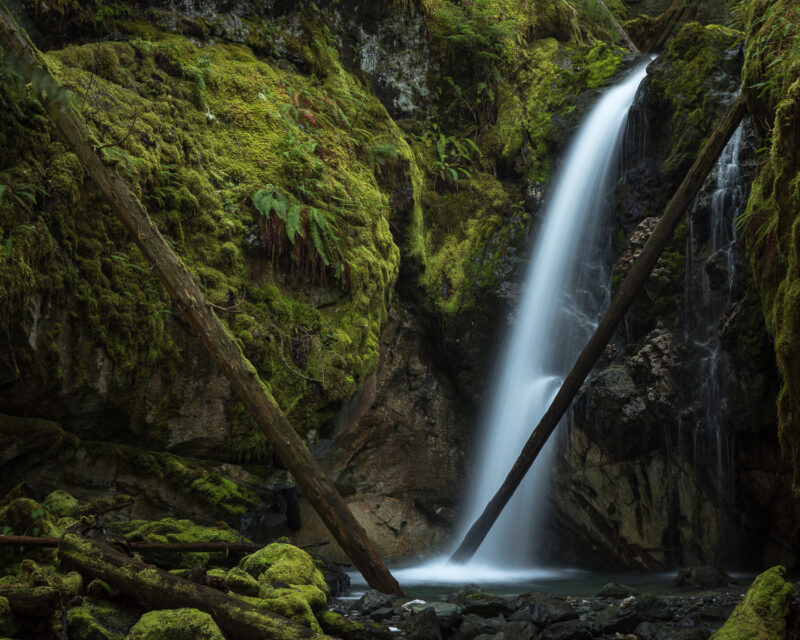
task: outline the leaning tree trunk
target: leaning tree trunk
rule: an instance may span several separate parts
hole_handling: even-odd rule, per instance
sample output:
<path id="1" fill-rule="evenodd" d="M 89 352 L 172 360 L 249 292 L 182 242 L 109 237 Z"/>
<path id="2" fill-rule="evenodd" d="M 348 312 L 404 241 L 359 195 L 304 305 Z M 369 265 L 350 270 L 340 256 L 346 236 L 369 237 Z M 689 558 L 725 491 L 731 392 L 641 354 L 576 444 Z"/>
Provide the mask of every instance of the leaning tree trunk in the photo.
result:
<path id="1" fill-rule="evenodd" d="M 595 332 L 581 353 L 543 417 L 527 441 L 504 482 L 475 522 L 449 561 L 459 563 L 467 562 L 474 554 L 531 466 L 545 443 L 556 427 L 641 289 L 673 233 L 674 229 L 695 197 L 724 147 L 744 116 L 747 109 L 740 95 L 712 134 L 667 206 L 658 224 L 613 299 Z"/>
<path id="2" fill-rule="evenodd" d="M 642 53 L 648 53 L 660 48 L 671 34 L 679 23 L 684 20 L 691 20 L 697 11 L 699 4 L 699 0 L 674 0 L 669 8 L 655 20 L 655 28 L 653 34 L 641 44 L 641 49 Z"/>
<path id="3" fill-rule="evenodd" d="M 603 0 L 596 0 L 607 15 L 614 26 L 626 43 L 629 49 L 633 53 L 638 54 L 642 52 L 637 47 L 624 29 L 616 19 L 616 18 L 607 6 Z"/>
<path id="4" fill-rule="evenodd" d="M 59 557 L 62 566 L 99 579 L 148 607 L 160 609 L 194 608 L 209 613 L 221 630 L 232 637 L 248 640 L 272 639 L 277 640 L 306 638 L 320 640 L 326 637 L 310 629 L 260 607 L 255 606 L 210 587 L 196 584 L 150 565 L 134 560 L 105 544 L 94 543 L 73 534 L 67 534 L 60 540 Z"/>
<path id="5" fill-rule="evenodd" d="M 127 229 L 147 260 L 154 266 L 165 288 L 183 316 L 198 336 L 209 353 L 223 370 L 232 386 L 264 432 L 283 464 L 292 474 L 307 499 L 371 587 L 386 593 L 402 593 L 401 589 L 378 555 L 364 530 L 293 428 L 249 361 L 216 315 L 182 262 L 172 250 L 150 218 L 140 201 L 132 194 L 126 182 L 104 165 L 88 141 L 89 134 L 82 119 L 65 99 L 51 105 L 56 126 L 89 175 L 94 181 L 118 218 Z M 31 74 L 48 68 L 34 46 L 16 24 L 6 6 L 0 0 L 0 44 L 14 53 Z"/>

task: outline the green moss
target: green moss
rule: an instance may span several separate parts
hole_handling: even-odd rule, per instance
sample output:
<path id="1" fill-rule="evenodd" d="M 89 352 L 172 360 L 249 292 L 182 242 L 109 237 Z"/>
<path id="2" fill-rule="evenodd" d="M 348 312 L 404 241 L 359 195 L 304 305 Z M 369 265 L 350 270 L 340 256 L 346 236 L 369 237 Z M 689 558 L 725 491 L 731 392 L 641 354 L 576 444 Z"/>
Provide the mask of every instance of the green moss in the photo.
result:
<path id="1" fill-rule="evenodd" d="M 781 640 L 786 638 L 786 624 L 791 604 L 795 594 L 792 584 L 786 580 L 786 570 L 779 566 L 770 569 L 758 576 L 743 599 L 720 630 L 712 636 L 712 640 Z"/>
<path id="2" fill-rule="evenodd" d="M 364 625 L 357 621 L 349 619 L 338 613 L 331 611 L 325 611 L 320 614 L 318 619 L 323 631 L 327 634 L 343 640 L 362 640 L 368 636 Z"/>
<path id="3" fill-rule="evenodd" d="M 286 543 L 273 543 L 260 550 L 243 558 L 239 563 L 239 567 L 255 578 L 261 583 L 282 583 L 288 585 L 312 585 L 326 594 L 328 589 L 323 577 L 309 554 L 298 548 Z"/>
<path id="4" fill-rule="evenodd" d="M 259 582 L 251 575 L 239 567 L 234 567 L 227 572 L 225 579 L 227 586 L 233 591 L 239 594 L 254 597 L 258 595 L 260 587 Z"/>
<path id="5" fill-rule="evenodd" d="M 292 589 L 284 588 L 273 588 L 263 590 L 264 597 L 238 596 L 243 600 L 252 605 L 266 610 L 298 623 L 315 631 L 321 633 L 321 629 L 309 604 L 302 595 Z"/>
<path id="6" fill-rule="evenodd" d="M 0 532 L 9 535 L 48 537 L 55 537 L 60 533 L 55 525 L 55 518 L 39 502 L 26 498 L 17 498 L 0 508 Z M 56 564 L 56 550 L 44 548 L 36 549 L 26 549 L 23 553 L 18 547 L 2 546 L 0 550 L 0 559 L 5 566 L 10 566 L 24 558 L 29 558 L 45 564 Z"/>
<path id="7" fill-rule="evenodd" d="M 79 508 L 79 504 L 77 499 L 67 492 L 62 490 L 58 490 L 49 494 L 43 501 L 43 506 L 52 514 L 58 518 L 65 517 L 73 517 L 77 516 Z"/>
<path id="8" fill-rule="evenodd" d="M 76 640 L 122 640 L 136 621 L 136 616 L 103 600 L 84 598 L 80 605 L 67 609 L 67 630 L 70 638 Z M 54 625 L 54 631 L 60 634 L 61 624 L 60 618 Z"/>
<path id="9" fill-rule="evenodd" d="M 778 401 L 779 436 L 782 448 L 794 466 L 794 489 L 800 490 L 800 343 L 800 315 L 800 228 L 797 223 L 800 203 L 800 83 L 797 79 L 800 68 L 800 10 L 795 3 L 784 0 L 752 0 L 741 5 L 746 35 L 745 64 L 743 71 L 743 92 L 757 131 L 764 141 L 758 169 L 745 212 L 739 222 L 759 290 L 767 329 L 774 342 L 777 362 L 782 380 Z"/>
<path id="10" fill-rule="evenodd" d="M 127 637 L 128 640 L 225 640 L 225 637 L 210 615 L 196 609 L 185 608 L 172 610 L 152 611 L 145 613 L 133 627 Z"/>
<path id="11" fill-rule="evenodd" d="M 8 599 L 4 597 L 0 596 L 0 636 L 15 636 L 20 629 L 20 625 L 16 618 L 12 612 Z"/>

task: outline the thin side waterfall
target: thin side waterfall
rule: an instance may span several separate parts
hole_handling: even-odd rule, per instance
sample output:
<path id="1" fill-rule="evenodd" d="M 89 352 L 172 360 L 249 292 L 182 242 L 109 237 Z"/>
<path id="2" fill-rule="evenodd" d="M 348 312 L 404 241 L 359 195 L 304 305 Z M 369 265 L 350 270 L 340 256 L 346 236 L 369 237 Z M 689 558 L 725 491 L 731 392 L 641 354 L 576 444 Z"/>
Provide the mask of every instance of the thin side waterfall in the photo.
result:
<path id="1" fill-rule="evenodd" d="M 465 530 L 478 516 L 503 481 L 534 426 L 539 421 L 591 333 L 608 298 L 608 271 L 603 259 L 609 238 L 604 212 L 627 114 L 647 70 L 644 63 L 600 99 L 578 132 L 555 183 L 531 257 L 516 320 L 505 351 L 479 451 L 480 457 L 464 520 Z M 533 555 L 537 528 L 548 491 L 548 483 L 555 440 L 553 435 L 480 548 L 472 562 L 497 567 L 539 564 Z"/>
<path id="2" fill-rule="evenodd" d="M 745 203 L 745 190 L 740 177 L 740 156 L 744 127 L 740 125 L 722 152 L 716 166 L 716 177 L 707 218 L 698 222 L 692 215 L 688 221 L 686 265 L 686 298 L 687 320 L 685 324 L 685 336 L 700 352 L 697 370 L 697 383 L 693 388 L 691 403 L 695 417 L 691 458 L 696 469 L 703 467 L 712 471 L 717 502 L 732 491 L 732 475 L 733 457 L 732 434 L 727 426 L 727 372 L 718 335 L 718 324 L 733 295 L 735 270 L 734 261 L 734 244 L 736 239 L 735 220 Z M 722 266 L 726 280 L 713 283 L 705 267 L 709 256 Z M 704 250 L 698 251 L 699 243 L 705 244 Z"/>

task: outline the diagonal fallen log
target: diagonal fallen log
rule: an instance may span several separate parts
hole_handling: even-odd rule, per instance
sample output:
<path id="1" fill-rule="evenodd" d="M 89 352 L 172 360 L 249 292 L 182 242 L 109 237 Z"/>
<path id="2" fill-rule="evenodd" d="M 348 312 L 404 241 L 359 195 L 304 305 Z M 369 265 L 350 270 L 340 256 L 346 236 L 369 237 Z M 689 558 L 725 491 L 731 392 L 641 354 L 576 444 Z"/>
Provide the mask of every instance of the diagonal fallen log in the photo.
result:
<path id="1" fill-rule="evenodd" d="M 8 584 L 10 585 L 0 585 L 0 596 L 8 600 L 11 610 L 16 616 L 47 619 L 61 603 L 60 593 L 54 588 L 47 586 L 27 586 Z"/>
<path id="2" fill-rule="evenodd" d="M 209 613 L 223 632 L 233 637 L 246 640 L 267 638 L 278 640 L 306 638 L 320 640 L 326 638 L 312 630 L 262 608 L 254 606 L 211 587 L 196 584 L 150 565 L 135 560 L 103 543 L 97 543 L 73 534 L 67 534 L 60 539 L 59 554 L 60 563 L 65 568 L 75 570 L 82 574 L 103 580 L 115 589 L 130 596 L 145 606 L 158 609 L 194 608 Z"/>
<path id="3" fill-rule="evenodd" d="M 603 0 L 596 0 L 606 14 L 607 16 L 626 43 L 630 51 L 635 54 L 640 54 L 641 52 L 637 47 L 624 29 L 616 19 L 614 15 L 610 10 Z"/>
<path id="4" fill-rule="evenodd" d="M 89 133 L 83 120 L 66 99 L 50 105 L 53 118 L 59 132 L 101 192 L 119 220 L 128 230 L 145 257 L 154 267 L 162 283 L 184 318 L 198 336 L 209 353 L 221 368 L 239 397 L 254 417 L 283 464 L 292 474 L 304 495 L 370 586 L 385 593 L 401 594 L 400 586 L 385 566 L 362 527 L 285 416 L 253 366 L 245 357 L 227 329 L 213 312 L 210 305 L 182 262 L 162 236 L 141 203 L 132 193 L 125 180 L 106 167 L 88 141 Z M 46 73 L 47 65 L 40 53 L 17 25 L 5 4 L 0 0 L 0 45 L 15 56 L 30 75 Z"/>
<path id="5" fill-rule="evenodd" d="M 581 353 L 546 412 L 532 433 L 503 483 L 466 535 L 459 547 L 450 558 L 450 562 L 463 563 L 471 559 L 563 416 L 581 386 L 602 353 L 650 274 L 679 221 L 695 197 L 729 139 L 747 112 L 743 98 L 739 96 L 710 137 L 670 201 L 645 246 L 618 290 L 596 330 Z"/>

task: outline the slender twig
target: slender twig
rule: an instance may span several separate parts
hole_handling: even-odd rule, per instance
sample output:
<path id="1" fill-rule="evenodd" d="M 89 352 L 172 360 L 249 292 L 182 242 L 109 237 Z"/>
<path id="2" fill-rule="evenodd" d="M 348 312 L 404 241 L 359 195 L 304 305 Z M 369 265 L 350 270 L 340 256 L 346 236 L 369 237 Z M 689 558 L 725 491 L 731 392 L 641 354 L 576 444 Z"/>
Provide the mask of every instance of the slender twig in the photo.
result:
<path id="1" fill-rule="evenodd" d="M 131 134 L 136 123 L 138 118 L 138 108 L 135 112 L 133 120 L 130 127 L 124 137 L 117 141 L 109 143 L 93 148 L 95 152 L 108 147 L 117 146 L 121 146 L 128 138 Z"/>

